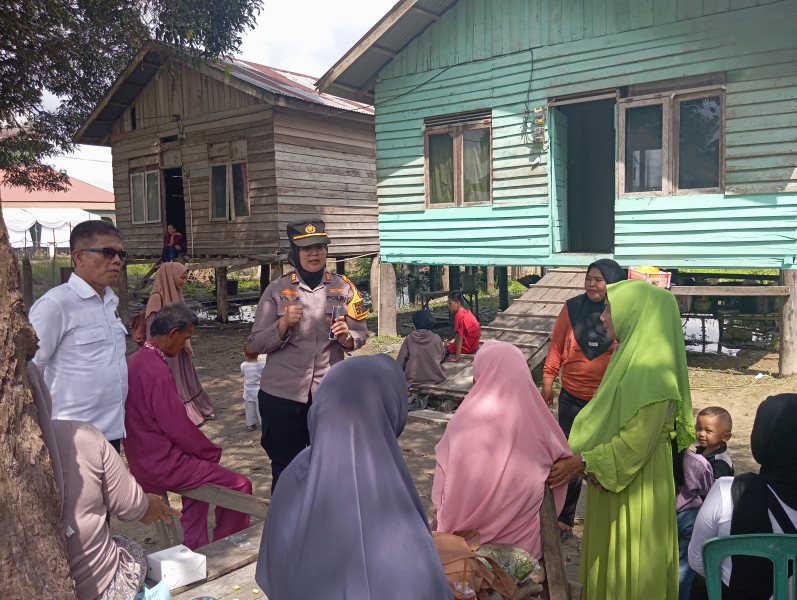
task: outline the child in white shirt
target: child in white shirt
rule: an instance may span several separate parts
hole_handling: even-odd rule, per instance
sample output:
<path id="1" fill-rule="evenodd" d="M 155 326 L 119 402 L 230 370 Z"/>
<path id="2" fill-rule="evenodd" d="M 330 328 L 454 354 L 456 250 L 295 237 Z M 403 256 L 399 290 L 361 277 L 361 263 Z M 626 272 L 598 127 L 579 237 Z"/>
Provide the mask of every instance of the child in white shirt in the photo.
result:
<path id="1" fill-rule="evenodd" d="M 245 414 L 247 429 L 251 431 L 255 430 L 261 423 L 261 419 L 258 408 L 258 392 L 260 388 L 261 375 L 265 365 L 265 362 L 258 361 L 258 353 L 245 354 L 247 360 L 241 363 L 240 370 L 244 377 L 244 389 L 243 396 L 245 403 Z"/>

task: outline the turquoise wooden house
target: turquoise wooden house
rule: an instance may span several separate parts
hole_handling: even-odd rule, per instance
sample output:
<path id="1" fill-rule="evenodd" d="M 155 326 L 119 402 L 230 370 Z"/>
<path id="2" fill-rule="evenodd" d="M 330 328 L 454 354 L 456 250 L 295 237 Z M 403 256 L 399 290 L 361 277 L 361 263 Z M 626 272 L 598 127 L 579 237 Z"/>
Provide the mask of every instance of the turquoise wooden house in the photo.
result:
<path id="1" fill-rule="evenodd" d="M 797 251 L 797 0 L 402 0 L 317 83 L 322 91 L 375 105 L 380 244 L 382 261 L 397 263 L 480 265 L 585 265 L 599 257 L 613 257 L 623 265 L 652 264 L 662 267 L 760 267 L 793 268 Z"/>

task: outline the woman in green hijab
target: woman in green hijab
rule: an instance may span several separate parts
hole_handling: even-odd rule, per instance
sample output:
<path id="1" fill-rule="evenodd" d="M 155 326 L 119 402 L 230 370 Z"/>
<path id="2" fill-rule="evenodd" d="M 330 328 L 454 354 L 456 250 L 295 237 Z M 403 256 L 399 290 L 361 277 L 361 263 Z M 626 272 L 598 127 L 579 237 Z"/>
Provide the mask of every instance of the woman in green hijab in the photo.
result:
<path id="1" fill-rule="evenodd" d="M 620 282 L 607 287 L 606 307 L 601 318 L 610 335 L 614 334 L 619 343 L 594 398 L 576 417 L 569 440 L 575 456 L 554 463 L 548 482 L 552 488 L 565 484 L 579 472 L 593 485 L 588 487 L 581 565 L 582 597 L 586 600 L 666 600 L 678 597 L 678 555 L 674 484 L 672 466 L 672 445 L 682 449 L 690 445 L 694 438 L 691 401 L 682 328 L 676 300 L 670 292 L 642 280 Z"/>

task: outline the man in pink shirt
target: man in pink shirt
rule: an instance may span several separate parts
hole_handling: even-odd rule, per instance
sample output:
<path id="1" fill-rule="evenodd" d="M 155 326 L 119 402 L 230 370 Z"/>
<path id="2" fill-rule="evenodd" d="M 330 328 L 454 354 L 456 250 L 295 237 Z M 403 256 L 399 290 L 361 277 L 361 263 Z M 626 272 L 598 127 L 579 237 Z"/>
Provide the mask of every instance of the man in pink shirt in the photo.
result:
<path id="1" fill-rule="evenodd" d="M 146 492 L 161 493 L 170 490 L 188 489 L 207 484 L 213 484 L 250 494 L 253 486 L 245 476 L 218 465 L 223 450 L 208 439 L 188 418 L 165 357 L 177 355 L 191 335 L 198 320 L 195 314 L 179 302 L 162 307 L 151 324 L 151 339 L 128 359 L 129 390 L 125 407 L 127 436 L 123 443 L 131 472 Z M 184 532 L 184 545 L 194 550 L 208 544 L 207 523 L 208 504 L 184 496 L 181 522 Z M 217 506 L 214 541 L 249 527 L 249 515 Z"/>

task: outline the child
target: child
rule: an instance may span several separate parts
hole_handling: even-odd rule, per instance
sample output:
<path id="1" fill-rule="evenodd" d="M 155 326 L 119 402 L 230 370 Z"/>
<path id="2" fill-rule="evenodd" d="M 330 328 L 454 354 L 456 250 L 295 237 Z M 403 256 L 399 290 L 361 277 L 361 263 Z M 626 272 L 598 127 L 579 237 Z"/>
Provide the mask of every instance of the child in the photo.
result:
<path id="1" fill-rule="evenodd" d="M 398 354 L 397 360 L 399 365 L 402 369 L 409 384 L 413 385 L 422 383 L 433 384 L 439 383 L 445 379 L 446 375 L 440 361 L 446 357 L 441 337 L 430 330 L 436 325 L 434 317 L 430 310 L 419 310 L 414 313 L 412 317 L 414 329 L 405 339 Z"/>
<path id="2" fill-rule="evenodd" d="M 712 466 L 715 480 L 721 477 L 734 475 L 733 464 L 726 443 L 732 437 L 732 419 L 728 411 L 720 407 L 709 407 L 700 411 L 696 418 L 695 431 L 696 441 L 698 445 L 696 449 L 697 454 L 701 454 Z"/>
<path id="3" fill-rule="evenodd" d="M 456 335 L 448 344 L 444 360 L 451 362 L 456 362 L 460 360 L 461 354 L 473 354 L 479 349 L 480 331 L 480 325 L 471 311 L 464 308 L 465 299 L 460 291 L 455 290 L 450 292 L 448 296 L 448 304 L 449 310 L 454 316 L 454 327 Z"/>
<path id="4" fill-rule="evenodd" d="M 679 600 L 689 600 L 691 592 L 692 583 L 695 573 L 690 567 L 688 561 L 688 550 L 696 518 L 704 499 L 714 482 L 714 477 L 711 465 L 704 457 L 688 449 L 677 453 L 674 447 L 673 458 L 673 470 L 676 488 L 676 504 L 678 535 L 679 559 Z"/>
<path id="5" fill-rule="evenodd" d="M 261 422 L 261 419 L 258 408 L 258 392 L 260 388 L 261 375 L 266 362 L 258 361 L 258 353 L 249 353 L 243 352 L 247 360 L 241 363 L 240 370 L 244 377 L 244 394 L 246 423 L 248 431 L 254 431 Z"/>

